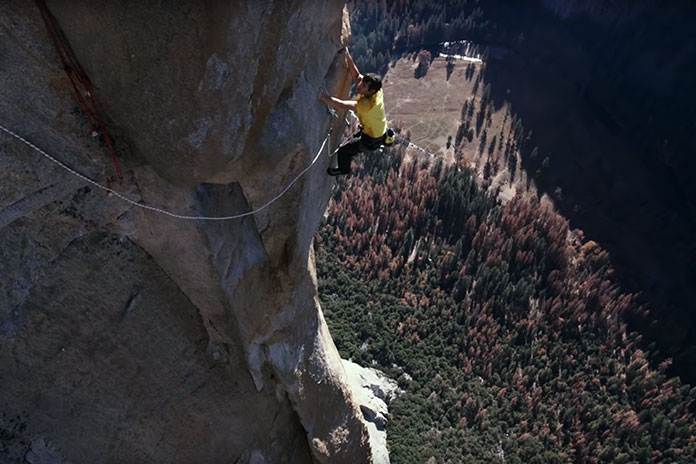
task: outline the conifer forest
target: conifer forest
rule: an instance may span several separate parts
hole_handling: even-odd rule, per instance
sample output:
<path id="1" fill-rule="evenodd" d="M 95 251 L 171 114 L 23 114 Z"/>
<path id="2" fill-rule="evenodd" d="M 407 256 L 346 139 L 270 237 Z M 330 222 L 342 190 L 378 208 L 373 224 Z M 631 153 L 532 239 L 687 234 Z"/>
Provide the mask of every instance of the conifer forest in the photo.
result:
<path id="1" fill-rule="evenodd" d="M 696 463 L 696 387 L 674 375 L 671 357 L 657 354 L 657 343 L 641 334 L 628 321 L 646 318 L 652 310 L 640 294 L 624 287 L 607 250 L 534 194 L 520 194 L 501 202 L 496 190 L 478 182 L 473 172 L 457 160 L 450 164 L 401 144 L 355 159 L 352 176 L 339 178 L 327 215 L 315 238 L 316 262 L 322 306 L 334 340 L 342 357 L 379 369 L 398 382 L 403 393 L 390 403 L 387 433 L 391 462 L 400 464 L 481 463 Z M 354 37 L 352 51 L 361 70 L 382 72 L 403 53 L 416 53 L 444 40 L 483 40 L 492 28 L 504 35 L 501 23 L 491 22 L 479 1 L 393 1 L 356 1 L 350 3 Z M 472 108 L 464 108 L 457 145 L 466 144 L 472 118 L 464 117 Z M 399 131 L 400 140 L 409 139 L 407 131 Z"/>
<path id="2" fill-rule="evenodd" d="M 316 239 L 318 276 L 324 309 L 334 340 L 343 357 L 385 371 L 406 391 L 390 405 L 391 420 L 388 425 L 392 463 L 424 463 L 433 456 L 437 462 L 468 463 L 665 462 L 692 463 L 696 458 L 696 422 L 693 412 L 696 388 L 664 375 L 668 360 L 652 368 L 639 346 L 641 336 L 628 330 L 623 318 L 627 312 L 642 311 L 633 295 L 622 292 L 613 281 L 613 270 L 605 252 L 594 242 L 570 235 L 567 222 L 532 198 L 516 197 L 505 206 L 476 185 L 467 169 L 419 160 L 404 161 L 404 149 L 392 149 L 377 157 L 365 157 L 365 167 L 342 183 Z"/>

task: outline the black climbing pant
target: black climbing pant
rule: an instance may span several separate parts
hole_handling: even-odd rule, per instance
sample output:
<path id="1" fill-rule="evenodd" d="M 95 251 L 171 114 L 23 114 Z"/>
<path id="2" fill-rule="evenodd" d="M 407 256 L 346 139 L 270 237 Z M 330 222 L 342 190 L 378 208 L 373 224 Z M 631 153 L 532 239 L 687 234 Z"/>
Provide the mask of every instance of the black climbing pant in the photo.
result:
<path id="1" fill-rule="evenodd" d="M 361 130 L 360 130 L 341 144 L 337 153 L 338 161 L 338 169 L 344 174 L 350 173 L 351 169 L 351 162 L 353 157 L 359 153 L 363 153 L 376 150 L 384 143 L 384 135 L 378 138 L 374 138 L 367 135 Z"/>

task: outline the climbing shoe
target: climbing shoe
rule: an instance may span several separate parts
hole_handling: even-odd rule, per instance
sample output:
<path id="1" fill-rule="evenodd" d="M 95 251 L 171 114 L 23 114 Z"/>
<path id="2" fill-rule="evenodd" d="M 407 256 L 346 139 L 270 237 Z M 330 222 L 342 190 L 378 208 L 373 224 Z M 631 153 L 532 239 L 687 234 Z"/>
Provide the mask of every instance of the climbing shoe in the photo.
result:
<path id="1" fill-rule="evenodd" d="M 331 168 L 331 167 L 327 169 L 327 174 L 331 176 L 335 176 L 348 174 L 349 173 L 344 172 L 337 168 Z"/>

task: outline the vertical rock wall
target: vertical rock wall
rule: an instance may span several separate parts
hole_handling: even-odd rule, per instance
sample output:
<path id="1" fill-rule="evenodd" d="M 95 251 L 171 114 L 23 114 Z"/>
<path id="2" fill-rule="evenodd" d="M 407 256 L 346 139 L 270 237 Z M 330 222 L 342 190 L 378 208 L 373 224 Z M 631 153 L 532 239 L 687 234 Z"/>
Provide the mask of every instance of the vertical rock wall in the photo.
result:
<path id="1" fill-rule="evenodd" d="M 285 195 L 258 214 L 231 221 L 185 221 L 136 208 L 72 176 L 4 132 L 0 136 L 0 371 L 0 461 L 133 462 L 298 462 L 364 463 L 372 459 L 365 425 L 346 384 L 340 361 L 318 304 L 311 245 L 313 234 L 328 201 L 332 180 L 324 174 L 330 158 L 323 156 Z M 213 216 L 237 214 L 266 204 L 311 162 L 333 123 L 315 97 L 324 82 L 337 93 L 347 93 L 349 77 L 333 59 L 349 33 L 342 1 L 266 2 L 84 2 L 47 1 L 95 88 L 96 97 L 109 126 L 126 177 L 113 187 L 136 200 L 184 215 Z M 91 137 L 86 116 L 80 110 L 33 2 L 15 1 L 0 4 L 1 124 L 22 135 L 81 172 L 103 183 L 113 170 L 100 139 Z"/>

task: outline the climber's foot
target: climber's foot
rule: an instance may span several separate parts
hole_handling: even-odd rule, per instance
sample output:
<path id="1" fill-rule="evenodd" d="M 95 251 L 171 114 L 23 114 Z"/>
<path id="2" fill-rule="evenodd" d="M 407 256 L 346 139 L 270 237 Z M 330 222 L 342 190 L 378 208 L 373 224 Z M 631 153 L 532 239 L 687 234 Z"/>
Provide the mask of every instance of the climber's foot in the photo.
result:
<path id="1" fill-rule="evenodd" d="M 327 170 L 327 174 L 331 176 L 335 176 L 349 174 L 347 173 L 342 171 L 338 168 L 328 168 Z"/>

